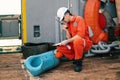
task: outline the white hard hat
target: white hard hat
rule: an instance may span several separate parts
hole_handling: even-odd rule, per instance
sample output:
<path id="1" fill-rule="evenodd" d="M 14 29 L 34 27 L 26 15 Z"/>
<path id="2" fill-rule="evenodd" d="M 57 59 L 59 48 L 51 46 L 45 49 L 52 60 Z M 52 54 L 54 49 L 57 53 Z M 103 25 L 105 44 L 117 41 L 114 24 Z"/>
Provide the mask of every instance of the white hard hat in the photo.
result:
<path id="1" fill-rule="evenodd" d="M 59 8 L 57 12 L 57 16 L 60 20 L 61 22 L 65 14 L 65 12 L 69 9 L 65 7 L 60 7 L 62 8 Z"/>

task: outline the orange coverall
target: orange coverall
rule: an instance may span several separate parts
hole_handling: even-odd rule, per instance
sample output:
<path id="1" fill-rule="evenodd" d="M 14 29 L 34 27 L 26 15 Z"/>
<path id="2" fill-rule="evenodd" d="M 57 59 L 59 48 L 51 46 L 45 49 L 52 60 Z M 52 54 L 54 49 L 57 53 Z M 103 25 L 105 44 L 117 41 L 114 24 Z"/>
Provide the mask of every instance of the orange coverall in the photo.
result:
<path id="1" fill-rule="evenodd" d="M 70 49 L 68 49 L 68 47 L 63 45 L 61 46 L 57 46 L 58 53 L 62 53 L 62 55 L 63 55 L 69 59 L 69 60 L 76 59 L 74 60 L 82 59 L 83 54 L 84 52 L 89 50 L 90 49 L 92 45 L 92 41 L 90 41 L 89 36 L 88 27 L 85 23 L 83 18 L 79 16 L 73 16 L 72 21 L 71 21 L 67 24 L 69 33 L 70 33 L 71 37 L 76 36 L 74 35 L 78 35 L 81 37 L 79 38 L 78 38 L 72 42 L 71 41 L 68 45 L 72 48 Z"/>

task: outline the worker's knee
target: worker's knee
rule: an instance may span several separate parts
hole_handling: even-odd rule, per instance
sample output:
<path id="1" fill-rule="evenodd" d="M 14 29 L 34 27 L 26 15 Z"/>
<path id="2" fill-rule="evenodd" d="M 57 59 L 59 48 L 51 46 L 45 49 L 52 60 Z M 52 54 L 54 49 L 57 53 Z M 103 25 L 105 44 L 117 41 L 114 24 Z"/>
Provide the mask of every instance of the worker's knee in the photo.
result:
<path id="1" fill-rule="evenodd" d="M 75 45 L 80 45 L 84 46 L 84 40 L 82 38 L 78 38 L 74 40 L 73 43 Z"/>

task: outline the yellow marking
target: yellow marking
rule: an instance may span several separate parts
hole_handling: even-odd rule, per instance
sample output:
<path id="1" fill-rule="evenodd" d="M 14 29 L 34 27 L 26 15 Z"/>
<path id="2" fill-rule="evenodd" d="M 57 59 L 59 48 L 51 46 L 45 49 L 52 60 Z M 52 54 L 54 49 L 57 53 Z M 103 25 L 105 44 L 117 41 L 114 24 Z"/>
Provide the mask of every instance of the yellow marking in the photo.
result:
<path id="1" fill-rule="evenodd" d="M 26 43 L 27 41 L 27 28 L 26 30 L 27 25 L 26 20 L 26 0 L 22 0 L 22 33 L 23 43 Z"/>

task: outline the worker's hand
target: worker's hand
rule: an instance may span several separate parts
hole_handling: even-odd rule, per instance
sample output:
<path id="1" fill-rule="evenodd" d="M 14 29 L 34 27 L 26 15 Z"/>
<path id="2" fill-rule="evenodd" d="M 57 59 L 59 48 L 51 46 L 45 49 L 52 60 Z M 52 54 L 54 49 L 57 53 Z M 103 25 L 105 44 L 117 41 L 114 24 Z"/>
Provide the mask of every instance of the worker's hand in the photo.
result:
<path id="1" fill-rule="evenodd" d="M 61 24 L 61 28 L 66 31 L 67 31 L 68 26 L 67 28 L 66 24 L 63 24 L 62 26 Z"/>
<path id="2" fill-rule="evenodd" d="M 65 40 L 61 42 L 61 45 L 67 45 L 68 44 L 68 40 Z"/>

